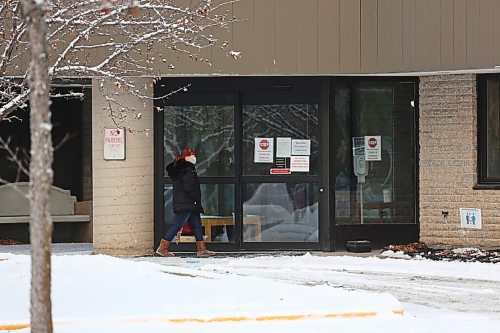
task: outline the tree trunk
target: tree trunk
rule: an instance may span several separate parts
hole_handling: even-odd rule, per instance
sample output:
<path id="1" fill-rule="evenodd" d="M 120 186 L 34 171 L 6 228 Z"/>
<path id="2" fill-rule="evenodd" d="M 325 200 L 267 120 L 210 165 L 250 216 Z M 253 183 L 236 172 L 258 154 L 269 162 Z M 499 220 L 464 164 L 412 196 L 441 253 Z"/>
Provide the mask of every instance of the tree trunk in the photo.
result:
<path id="1" fill-rule="evenodd" d="M 31 321 L 31 332 L 38 333 L 50 333 L 54 330 L 52 324 L 51 287 L 51 253 L 52 219 L 50 212 L 50 193 L 53 177 L 52 165 L 53 155 L 51 136 L 51 124 L 49 104 L 49 89 L 47 31 L 44 13 L 45 6 L 44 1 L 36 0 L 22 0 L 23 11 L 26 21 L 31 51 L 31 57 L 28 81 L 30 89 L 30 114 L 31 148 L 30 178 L 31 188 L 30 196 L 31 204 L 30 235 L 31 249 L 31 303 L 30 307 Z"/>

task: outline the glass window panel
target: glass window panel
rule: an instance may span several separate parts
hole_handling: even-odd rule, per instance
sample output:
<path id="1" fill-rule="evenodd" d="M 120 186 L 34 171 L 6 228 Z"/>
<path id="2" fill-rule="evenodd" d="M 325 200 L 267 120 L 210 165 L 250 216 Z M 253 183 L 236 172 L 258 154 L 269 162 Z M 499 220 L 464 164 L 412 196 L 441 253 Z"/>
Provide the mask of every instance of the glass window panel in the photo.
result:
<path id="1" fill-rule="evenodd" d="M 335 87 L 333 146 L 335 182 L 334 191 L 336 224 L 382 223 L 416 223 L 414 211 L 415 168 L 414 155 L 414 111 L 411 103 L 414 99 L 414 83 L 400 84 L 377 84 L 365 83 L 353 87 L 340 84 Z M 370 135 L 381 136 L 382 161 L 366 161 L 368 172 L 363 183 L 359 182 L 353 171 L 352 137 L 362 137 Z"/>
<path id="2" fill-rule="evenodd" d="M 318 199 L 319 188 L 318 184 L 304 183 L 253 183 L 244 185 L 243 196 L 243 242 L 318 242 Z"/>
<path id="3" fill-rule="evenodd" d="M 205 238 L 207 242 L 234 242 L 234 202 L 235 198 L 234 191 L 234 184 L 201 184 L 202 202 L 205 212 L 202 216 L 202 220 Z M 163 234 L 173 223 L 174 219 L 172 203 L 173 188 L 171 184 L 164 185 L 164 229 Z M 194 242 L 194 237 L 189 237 L 192 235 L 185 235 L 188 237 L 182 237 L 180 242 Z"/>
<path id="4" fill-rule="evenodd" d="M 498 79 L 487 81 L 487 99 L 486 132 L 486 180 L 495 182 L 500 181 L 500 80 Z"/>
<path id="5" fill-rule="evenodd" d="M 318 104 L 288 104 L 286 105 L 243 105 L 243 175 L 270 175 L 270 168 L 276 167 L 275 163 L 254 163 L 254 152 L 255 138 L 274 138 L 274 153 L 273 160 L 276 161 L 276 137 L 287 137 L 293 139 L 304 139 L 311 140 L 310 149 L 310 172 L 297 172 L 297 174 L 304 175 L 319 175 L 319 159 L 318 136 L 319 127 L 318 120 Z"/>
<path id="6" fill-rule="evenodd" d="M 234 176 L 234 107 L 231 105 L 203 105 L 201 106 L 165 106 L 164 111 L 164 160 L 165 166 L 172 161 L 175 155 L 179 153 L 182 148 L 188 147 L 196 150 L 198 154 L 197 159 L 197 171 L 200 176 Z"/>

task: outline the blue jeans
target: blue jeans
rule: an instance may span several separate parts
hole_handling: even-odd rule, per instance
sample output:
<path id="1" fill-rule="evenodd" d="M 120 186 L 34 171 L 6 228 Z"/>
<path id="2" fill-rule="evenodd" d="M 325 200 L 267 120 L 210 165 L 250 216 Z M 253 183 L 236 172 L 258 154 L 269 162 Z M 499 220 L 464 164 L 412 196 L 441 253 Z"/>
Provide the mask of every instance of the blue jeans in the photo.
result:
<path id="1" fill-rule="evenodd" d="M 167 230 L 165 234 L 164 239 L 168 241 L 172 241 L 176 235 L 179 230 L 189 221 L 193 228 L 196 241 L 202 241 L 203 239 L 202 225 L 200 215 L 201 214 L 197 212 L 185 211 L 187 212 L 174 213 L 174 224 Z"/>

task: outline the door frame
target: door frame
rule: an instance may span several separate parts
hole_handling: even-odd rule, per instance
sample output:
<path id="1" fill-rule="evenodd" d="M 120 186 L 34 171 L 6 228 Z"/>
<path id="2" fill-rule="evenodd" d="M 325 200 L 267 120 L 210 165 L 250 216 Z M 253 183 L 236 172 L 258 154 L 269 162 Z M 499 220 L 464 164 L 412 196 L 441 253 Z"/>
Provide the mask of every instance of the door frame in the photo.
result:
<path id="1" fill-rule="evenodd" d="M 189 86 L 187 94 L 171 96 L 168 100 L 155 99 L 155 108 L 161 108 L 162 110 L 155 112 L 154 121 L 154 245 L 158 245 L 163 233 L 163 224 L 164 208 L 163 189 L 165 184 L 172 183 L 164 176 L 163 143 L 163 105 L 197 105 L 192 103 L 193 95 L 206 95 L 202 103 L 222 101 L 229 96 L 236 98 L 234 102 L 235 158 L 235 173 L 233 177 L 200 177 L 201 183 L 212 183 L 231 182 L 230 178 L 234 180 L 235 188 L 235 235 L 233 243 L 210 243 L 210 248 L 219 251 L 312 250 L 330 251 L 330 223 L 328 201 L 329 203 L 329 183 L 328 152 L 329 148 L 328 131 L 328 122 L 323 119 L 329 115 L 328 93 L 329 81 L 327 77 L 228 77 L 204 78 L 169 78 L 158 81 L 155 86 L 155 97 L 162 96 L 183 86 Z M 281 103 L 292 103 L 307 100 L 314 100 L 318 107 L 319 126 L 318 130 L 319 150 L 319 174 L 315 176 L 290 175 L 285 178 L 270 175 L 252 176 L 243 176 L 242 171 L 243 142 L 242 107 L 247 100 L 252 102 Z M 318 188 L 324 189 L 319 196 L 319 206 L 318 225 L 319 231 L 318 242 L 242 242 L 242 193 L 245 182 L 259 182 L 284 182 L 288 183 L 301 182 L 313 182 L 319 184 Z M 172 244 L 171 250 L 179 252 L 193 252 L 193 244 Z"/>

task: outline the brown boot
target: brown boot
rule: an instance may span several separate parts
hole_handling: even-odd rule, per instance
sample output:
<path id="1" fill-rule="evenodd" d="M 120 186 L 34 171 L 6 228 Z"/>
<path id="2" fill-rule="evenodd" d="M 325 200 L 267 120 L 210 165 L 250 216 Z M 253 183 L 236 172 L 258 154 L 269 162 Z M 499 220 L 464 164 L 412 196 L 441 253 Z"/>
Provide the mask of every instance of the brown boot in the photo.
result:
<path id="1" fill-rule="evenodd" d="M 214 256 L 215 254 L 215 252 L 206 249 L 205 241 L 198 241 L 196 242 L 197 252 L 197 257 L 207 257 Z"/>
<path id="2" fill-rule="evenodd" d="M 175 255 L 171 253 L 168 250 L 168 248 L 170 244 L 170 242 L 163 239 L 162 238 L 158 248 L 156 250 L 156 254 L 157 254 L 164 257 L 171 257 Z"/>

